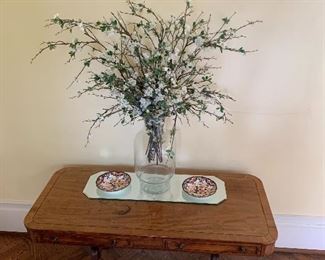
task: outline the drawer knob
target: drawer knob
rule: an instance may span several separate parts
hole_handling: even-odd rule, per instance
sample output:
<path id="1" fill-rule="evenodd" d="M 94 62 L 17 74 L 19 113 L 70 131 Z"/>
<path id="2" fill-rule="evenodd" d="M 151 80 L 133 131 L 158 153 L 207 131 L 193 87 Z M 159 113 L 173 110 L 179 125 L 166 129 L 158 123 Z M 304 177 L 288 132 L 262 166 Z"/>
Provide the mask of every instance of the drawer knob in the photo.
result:
<path id="1" fill-rule="evenodd" d="M 177 246 L 178 249 L 183 249 L 185 246 L 185 244 L 183 243 L 178 243 Z"/>
<path id="2" fill-rule="evenodd" d="M 246 253 L 247 249 L 243 246 L 240 247 L 240 252 L 245 253 Z"/>
<path id="3" fill-rule="evenodd" d="M 58 240 L 58 237 L 54 236 L 56 237 L 52 237 L 50 240 L 55 243 L 58 242 L 59 238 Z"/>

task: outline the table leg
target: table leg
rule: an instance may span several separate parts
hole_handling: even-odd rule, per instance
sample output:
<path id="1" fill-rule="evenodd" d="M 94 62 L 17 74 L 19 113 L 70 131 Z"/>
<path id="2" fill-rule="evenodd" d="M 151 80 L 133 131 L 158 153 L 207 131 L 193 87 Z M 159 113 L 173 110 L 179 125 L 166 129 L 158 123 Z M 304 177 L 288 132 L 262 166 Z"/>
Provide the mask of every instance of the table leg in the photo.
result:
<path id="1" fill-rule="evenodd" d="M 91 260 L 99 260 L 100 258 L 100 250 L 99 248 L 94 246 L 95 247 L 91 247 L 90 250 Z"/>
<path id="2" fill-rule="evenodd" d="M 211 254 L 210 260 L 218 260 L 219 259 L 219 255 L 217 254 Z"/>

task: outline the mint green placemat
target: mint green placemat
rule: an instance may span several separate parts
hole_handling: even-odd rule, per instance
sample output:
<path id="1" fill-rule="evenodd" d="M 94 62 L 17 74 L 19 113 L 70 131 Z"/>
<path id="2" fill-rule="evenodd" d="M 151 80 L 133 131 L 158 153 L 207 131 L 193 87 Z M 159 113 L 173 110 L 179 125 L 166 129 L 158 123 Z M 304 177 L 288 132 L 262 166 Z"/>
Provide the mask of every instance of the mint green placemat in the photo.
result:
<path id="1" fill-rule="evenodd" d="M 171 178 L 170 183 L 170 188 L 167 192 L 160 194 L 150 194 L 145 192 L 140 189 L 140 182 L 138 178 L 135 173 L 127 172 L 131 177 L 131 183 L 128 187 L 121 191 L 111 193 L 102 191 L 96 187 L 96 181 L 97 177 L 106 171 L 102 171 L 94 174 L 90 176 L 88 181 L 83 191 L 83 192 L 88 198 L 95 199 L 125 200 L 150 201 L 161 201 L 165 202 L 186 203 L 211 204 L 218 204 L 223 201 L 227 198 L 225 184 L 222 180 L 214 176 L 204 176 L 211 179 L 217 184 L 217 189 L 216 193 L 212 195 L 207 198 L 196 198 L 189 195 L 182 190 L 182 184 L 185 179 L 194 175 L 184 175 L 176 174 Z"/>

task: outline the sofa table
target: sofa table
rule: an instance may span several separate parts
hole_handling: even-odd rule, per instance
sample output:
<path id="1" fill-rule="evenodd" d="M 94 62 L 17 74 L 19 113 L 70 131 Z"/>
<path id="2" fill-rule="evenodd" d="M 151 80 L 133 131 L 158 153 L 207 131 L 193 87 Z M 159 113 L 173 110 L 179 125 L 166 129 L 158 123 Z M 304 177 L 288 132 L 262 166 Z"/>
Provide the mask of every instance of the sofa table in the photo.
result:
<path id="1" fill-rule="evenodd" d="M 42 259 L 37 250 L 37 245 L 44 243 L 56 243 L 69 245 L 82 245 L 91 247 L 92 259 L 99 259 L 99 248 L 136 248 L 185 251 L 211 254 L 211 259 L 217 259 L 219 254 L 232 254 L 252 256 L 263 256 L 272 254 L 277 236 L 277 231 L 262 183 L 259 179 L 251 175 L 232 172 L 185 169 L 177 169 L 177 173 L 196 175 L 215 175 L 225 182 L 228 199 L 218 205 L 190 204 L 159 202 L 129 201 L 88 199 L 83 193 L 83 189 L 90 175 L 103 170 L 117 170 L 132 171 L 132 167 L 124 166 L 77 166 L 64 168 L 55 173 L 25 218 L 25 225 L 32 240 L 35 259 Z"/>

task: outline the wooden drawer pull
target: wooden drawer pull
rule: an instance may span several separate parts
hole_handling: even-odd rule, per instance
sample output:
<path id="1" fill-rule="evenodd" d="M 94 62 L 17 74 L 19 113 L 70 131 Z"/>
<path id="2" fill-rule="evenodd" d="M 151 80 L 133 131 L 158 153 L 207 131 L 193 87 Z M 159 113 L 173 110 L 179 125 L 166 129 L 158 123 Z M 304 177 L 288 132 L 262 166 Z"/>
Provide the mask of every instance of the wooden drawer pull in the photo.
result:
<path id="1" fill-rule="evenodd" d="M 240 247 L 240 252 L 245 253 L 246 253 L 247 249 L 243 246 Z"/>
<path id="2" fill-rule="evenodd" d="M 185 246 L 185 244 L 183 243 L 178 243 L 177 246 L 178 249 L 183 249 Z"/>
<path id="3" fill-rule="evenodd" d="M 58 242 L 59 241 L 58 237 L 54 236 L 56 237 L 51 237 L 50 240 L 54 243 Z"/>

